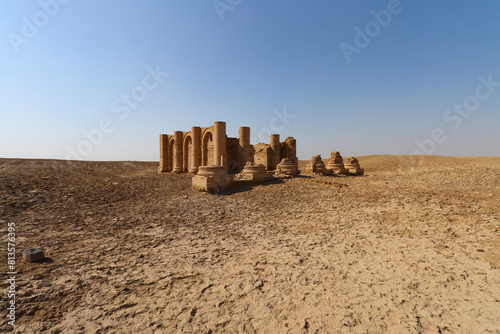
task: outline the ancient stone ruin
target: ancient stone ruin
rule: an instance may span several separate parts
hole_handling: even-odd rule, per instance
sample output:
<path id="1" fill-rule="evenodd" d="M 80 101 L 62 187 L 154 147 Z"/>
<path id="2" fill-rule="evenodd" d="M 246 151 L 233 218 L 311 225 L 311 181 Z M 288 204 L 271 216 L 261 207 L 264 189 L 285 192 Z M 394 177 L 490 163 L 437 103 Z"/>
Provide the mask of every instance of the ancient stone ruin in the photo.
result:
<path id="1" fill-rule="evenodd" d="M 269 144 L 262 143 L 254 145 L 250 145 L 250 127 L 239 127 L 239 138 L 231 138 L 226 136 L 226 122 L 215 122 L 213 126 L 207 127 L 193 127 L 189 132 L 175 131 L 173 135 L 160 134 L 160 156 L 159 173 L 172 172 L 180 173 L 187 172 L 196 174 L 192 182 L 195 189 L 213 192 L 229 188 L 237 181 L 250 181 L 261 182 L 272 178 L 272 174 L 268 173 L 275 170 L 282 160 L 293 163 L 294 167 L 287 167 L 298 171 L 298 160 L 296 154 L 296 141 L 293 137 L 289 137 L 281 143 L 279 134 L 271 134 Z M 241 173 L 235 178 L 235 173 Z"/>
<path id="2" fill-rule="evenodd" d="M 247 162 L 244 168 L 239 174 L 235 176 L 235 180 L 244 180 L 261 182 L 268 181 L 272 180 L 273 178 L 272 174 L 268 173 L 264 165 L 250 162 Z"/>
<path id="3" fill-rule="evenodd" d="M 296 152 L 296 141 L 293 137 L 289 137 L 281 143 L 279 134 L 270 134 L 270 144 L 261 143 L 254 145 L 250 145 L 250 127 L 239 127 L 239 138 L 231 138 L 226 135 L 226 122 L 215 122 L 213 126 L 207 127 L 193 127 L 189 132 L 175 131 L 173 135 L 160 134 L 160 161 L 158 172 L 163 173 L 169 172 L 182 173 L 188 172 L 196 175 L 192 179 L 193 188 L 201 191 L 216 192 L 228 189 L 234 186 L 270 181 L 276 178 L 287 178 L 296 176 L 300 174 Z M 363 175 L 364 170 L 360 168 L 357 158 L 349 157 L 344 160 L 337 150 L 331 154 L 326 167 L 319 154 L 314 156 L 306 167 L 306 174 L 337 175 Z"/>
<path id="4" fill-rule="evenodd" d="M 326 168 L 321 158 L 321 155 L 316 155 L 314 156 L 313 156 L 309 164 L 306 165 L 306 173 L 309 174 L 325 174 L 326 172 Z"/>
<path id="5" fill-rule="evenodd" d="M 357 159 L 353 157 L 349 157 L 344 160 L 338 151 L 334 151 L 336 152 L 332 152 L 327 164 L 326 168 L 321 158 L 321 155 L 317 155 L 313 156 L 309 164 L 306 165 L 306 174 L 338 175 L 364 175 L 364 170 L 360 168 L 359 163 Z"/>
<path id="6" fill-rule="evenodd" d="M 281 178 L 287 178 L 295 176 L 301 173 L 298 169 L 298 164 L 292 161 L 291 159 L 287 158 L 283 158 L 280 163 L 276 166 L 275 176 Z"/>
<path id="7" fill-rule="evenodd" d="M 200 166 L 218 165 L 226 167 L 228 173 L 236 173 L 241 171 L 247 162 L 253 162 L 264 165 L 267 171 L 275 170 L 281 159 L 288 158 L 297 163 L 296 150 L 296 140 L 290 136 L 283 142 L 279 141 L 279 134 L 272 134 L 270 138 L 270 144 L 258 144 L 254 146 L 250 144 L 250 127 L 239 127 L 239 138 L 231 138 L 226 136 L 226 122 L 215 122 L 213 126 L 203 128 L 193 127 L 189 132 L 175 131 L 173 135 L 160 134 L 160 162 L 159 169 L 160 173 L 173 171 L 178 173 L 187 172 L 197 173 Z"/>
<path id="8" fill-rule="evenodd" d="M 335 152 L 332 152 L 326 167 L 327 169 L 332 170 L 333 173 L 342 175 L 346 173 L 342 157 L 338 151 L 333 151 Z"/>
<path id="9" fill-rule="evenodd" d="M 348 157 L 347 159 L 346 157 L 344 164 L 345 168 L 350 174 L 357 175 L 363 175 L 364 173 L 364 169 L 361 169 L 357 159 L 353 157 Z"/>
<path id="10" fill-rule="evenodd" d="M 211 193 L 230 188 L 233 184 L 233 176 L 228 174 L 226 168 L 223 166 L 209 165 L 211 166 L 200 166 L 197 175 L 194 176 L 192 180 L 192 187 L 197 190 L 210 192 Z"/>

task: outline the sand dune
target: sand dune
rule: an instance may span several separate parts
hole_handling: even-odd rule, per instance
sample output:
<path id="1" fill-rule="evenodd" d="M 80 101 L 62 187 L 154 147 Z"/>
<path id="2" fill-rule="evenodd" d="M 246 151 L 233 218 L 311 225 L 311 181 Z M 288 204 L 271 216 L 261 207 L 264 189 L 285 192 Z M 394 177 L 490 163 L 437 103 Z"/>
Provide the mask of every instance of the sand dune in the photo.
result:
<path id="1" fill-rule="evenodd" d="M 366 176 L 299 178 L 239 189 L 217 195 L 209 195 L 191 190 L 189 175 L 156 175 L 156 163 L 130 162 L 67 162 L 61 161 L 0 159 L 0 216 L 3 232 L 8 222 L 16 223 L 18 257 L 23 248 L 41 246 L 49 260 L 43 263 L 27 263 L 18 258 L 17 315 L 16 332 L 21 333 L 331 333 L 500 333 L 500 157 L 366 156 L 358 158 Z M 0 331 L 11 330 L 3 319 Z M 6 245 L 7 234 L 2 232 L 0 240 Z M 6 260 L 6 248 L 1 247 L 1 257 Z M 6 291 L 7 283 L 2 279 L 1 290 Z"/>

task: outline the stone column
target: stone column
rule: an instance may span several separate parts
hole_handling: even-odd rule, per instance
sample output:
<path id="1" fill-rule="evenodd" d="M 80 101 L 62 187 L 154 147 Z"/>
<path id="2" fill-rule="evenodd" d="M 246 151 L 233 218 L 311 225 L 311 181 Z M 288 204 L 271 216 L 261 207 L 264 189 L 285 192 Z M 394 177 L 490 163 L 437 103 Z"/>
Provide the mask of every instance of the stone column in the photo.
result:
<path id="1" fill-rule="evenodd" d="M 240 127 L 239 132 L 239 146 L 240 146 L 238 150 L 238 163 L 240 168 L 244 168 L 245 164 L 248 162 L 253 162 L 252 150 L 250 146 L 250 128 L 248 127 Z"/>
<path id="2" fill-rule="evenodd" d="M 227 157 L 226 134 L 226 122 L 215 122 L 214 125 L 214 164 L 221 166 L 227 166 Z"/>
<path id="3" fill-rule="evenodd" d="M 198 169 L 201 164 L 201 128 L 199 127 L 192 127 L 192 148 L 191 166 L 190 171 L 194 173 L 198 173 Z"/>
<path id="4" fill-rule="evenodd" d="M 272 150 L 271 155 L 271 159 L 270 168 L 268 169 L 274 170 L 279 163 L 280 161 L 280 141 L 279 134 L 272 134 L 270 137 L 270 145 Z"/>
<path id="5" fill-rule="evenodd" d="M 175 172 L 182 173 L 183 171 L 183 154 L 182 150 L 183 144 L 183 135 L 182 131 L 175 131 L 174 134 L 174 154 L 173 171 Z"/>
<path id="6" fill-rule="evenodd" d="M 241 128 L 240 126 L 240 139 L 239 137 L 240 143 L 239 141 L 240 146 L 238 149 L 238 163 L 240 166 L 240 168 L 244 168 L 246 163 L 249 162 L 253 162 L 253 149 L 250 145 L 250 128 L 246 126 L 242 126 Z"/>
<path id="7" fill-rule="evenodd" d="M 250 128 L 248 127 L 240 127 L 239 132 L 239 143 L 242 148 L 248 148 L 250 145 Z"/>
<path id="8" fill-rule="evenodd" d="M 169 171 L 168 168 L 168 135 L 164 134 L 159 135 L 160 141 L 160 158 L 158 172 L 160 173 Z"/>

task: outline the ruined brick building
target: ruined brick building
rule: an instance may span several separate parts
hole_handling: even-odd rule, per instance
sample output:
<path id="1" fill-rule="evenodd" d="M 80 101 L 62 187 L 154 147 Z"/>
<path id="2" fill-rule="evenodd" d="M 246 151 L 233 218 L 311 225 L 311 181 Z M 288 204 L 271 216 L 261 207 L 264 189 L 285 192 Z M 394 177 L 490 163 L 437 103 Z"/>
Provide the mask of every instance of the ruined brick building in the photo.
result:
<path id="1" fill-rule="evenodd" d="M 226 122 L 215 122 L 213 126 L 207 127 L 192 127 L 190 132 L 175 131 L 173 135 L 160 134 L 160 159 L 159 172 L 188 172 L 197 173 L 200 166 L 216 165 L 226 167 L 228 173 L 236 173 L 242 170 L 247 162 L 252 162 L 264 165 L 267 170 L 275 170 L 282 159 L 288 158 L 297 163 L 296 148 L 296 140 L 292 137 L 288 137 L 285 141 L 280 142 L 279 134 L 271 134 L 270 139 L 270 144 L 250 144 L 250 127 L 239 127 L 239 138 L 226 137 Z"/>

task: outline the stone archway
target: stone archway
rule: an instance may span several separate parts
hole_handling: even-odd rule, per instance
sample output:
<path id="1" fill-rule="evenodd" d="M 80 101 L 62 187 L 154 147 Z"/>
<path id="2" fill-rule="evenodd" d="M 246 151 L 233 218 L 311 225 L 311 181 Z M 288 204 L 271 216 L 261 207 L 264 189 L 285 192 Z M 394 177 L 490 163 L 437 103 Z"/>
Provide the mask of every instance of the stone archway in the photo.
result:
<path id="1" fill-rule="evenodd" d="M 213 158 L 209 160 L 209 143 L 213 143 L 213 136 L 212 131 L 208 130 L 203 134 L 202 143 L 202 161 L 201 165 L 206 167 Z M 212 153 L 212 157 L 213 155 L 213 151 Z"/>
<path id="2" fill-rule="evenodd" d="M 191 158 L 193 150 L 192 144 L 192 140 L 190 135 L 188 135 L 184 138 L 183 149 L 183 171 L 187 173 L 192 166 L 192 163 Z"/>
<path id="3" fill-rule="evenodd" d="M 174 140 L 172 136 L 169 140 L 168 145 L 168 171 L 172 171 L 173 169 L 174 151 Z"/>

